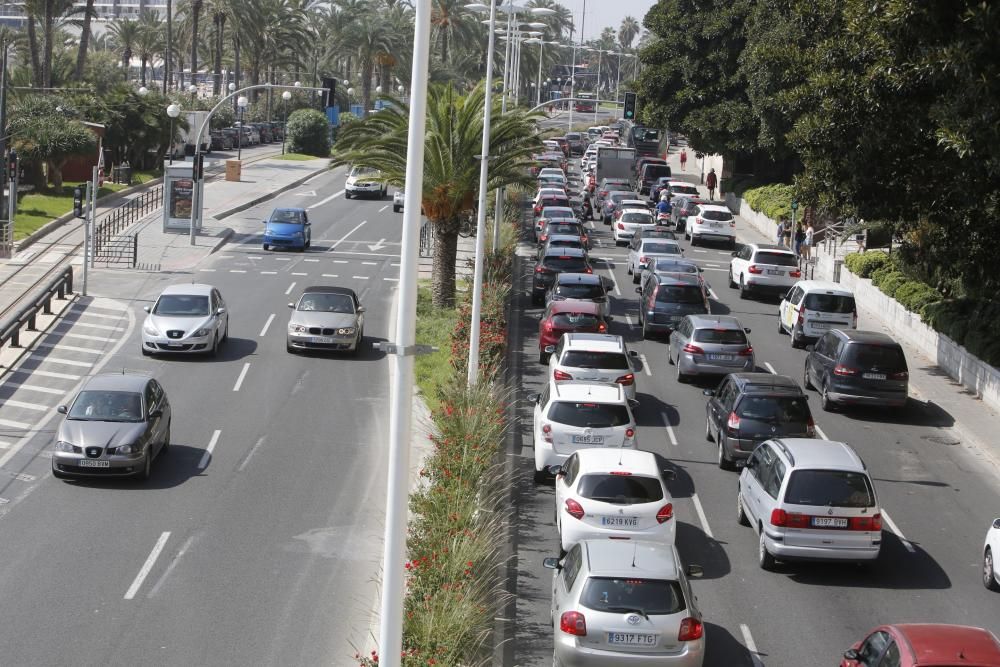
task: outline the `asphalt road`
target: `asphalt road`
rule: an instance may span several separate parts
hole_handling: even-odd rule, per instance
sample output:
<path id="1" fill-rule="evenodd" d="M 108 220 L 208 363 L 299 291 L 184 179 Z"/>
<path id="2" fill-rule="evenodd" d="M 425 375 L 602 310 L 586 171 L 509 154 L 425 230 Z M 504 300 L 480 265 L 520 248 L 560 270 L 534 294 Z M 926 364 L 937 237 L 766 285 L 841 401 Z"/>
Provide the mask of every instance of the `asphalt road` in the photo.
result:
<path id="1" fill-rule="evenodd" d="M 191 271 L 176 274 L 97 271 L 91 277 L 91 294 L 0 386 L 0 595 L 6 612 L 0 626 L 3 665 L 283 665 L 354 664 L 352 643 L 366 641 L 377 601 L 374 577 L 381 560 L 389 367 L 383 355 L 371 349 L 370 342 L 385 339 L 398 272 L 401 215 L 392 213 L 390 201 L 343 200 L 343 170 L 336 170 L 240 215 L 259 220 L 277 205 L 307 205 L 313 225 L 313 246 L 307 253 L 261 251 L 259 237 L 238 238 Z M 127 481 L 62 482 L 51 477 L 47 453 L 58 418 L 54 410 L 87 374 L 123 369 L 151 373 L 164 385 L 173 406 L 172 446 L 146 483 Z M 145 306 L 168 284 L 208 282 L 221 289 L 231 313 L 230 338 L 217 359 L 141 357 L 138 336 Z M 369 346 L 357 357 L 288 355 L 283 346 L 287 306 L 307 285 L 332 284 L 355 288 L 367 309 L 365 330 Z"/>
<path id="2" fill-rule="evenodd" d="M 612 333 L 620 333 L 643 360 L 643 371 L 637 372 L 639 447 L 662 454 L 674 464 L 678 479 L 668 484 L 675 500 L 678 548 L 685 562 L 703 564 L 705 575 L 692 583 L 706 620 L 707 666 L 722 667 L 757 664 L 786 667 L 838 664 L 841 653 L 877 624 L 889 622 L 947 622 L 983 626 L 1000 635 L 1000 597 L 984 589 L 980 580 L 981 550 L 987 527 L 1000 510 L 997 479 L 987 472 L 984 461 L 957 443 L 952 417 L 923 396 L 912 397 L 906 410 L 897 414 L 874 410 L 824 413 L 815 393 L 809 394 L 815 420 L 827 438 L 847 442 L 858 451 L 871 471 L 886 519 L 881 560 L 866 570 L 851 565 L 781 564 L 771 573 L 757 567 L 755 532 L 735 523 L 737 473 L 718 469 L 714 444 L 704 440 L 706 398 L 700 392 L 718 381 L 678 384 L 661 341 L 641 341 L 636 323 L 638 296 L 625 268 L 626 248 L 615 248 L 608 226 L 596 225 L 595 270 L 614 277 Z M 530 307 L 526 292 L 532 265 L 529 258 L 520 260 L 522 283 L 517 307 L 521 354 L 517 362 L 521 378 L 514 449 L 521 475 L 518 490 L 516 639 L 505 663 L 520 665 L 551 665 L 552 631 L 549 622 L 551 572 L 542 567 L 542 557 L 559 554 L 553 518 L 553 487 L 532 483 L 531 407 L 524 395 L 539 390 L 546 376 L 537 361 L 537 326 L 541 309 Z M 737 315 L 750 334 L 759 370 L 772 370 L 800 381 L 806 351 L 791 349 L 788 336 L 777 334 L 777 301 L 739 300 L 736 290 L 727 288 L 728 249 L 695 247 L 682 240 L 688 258 L 697 260 L 714 291 L 713 313 Z M 761 240 L 754 231 L 737 227 L 740 240 Z"/>

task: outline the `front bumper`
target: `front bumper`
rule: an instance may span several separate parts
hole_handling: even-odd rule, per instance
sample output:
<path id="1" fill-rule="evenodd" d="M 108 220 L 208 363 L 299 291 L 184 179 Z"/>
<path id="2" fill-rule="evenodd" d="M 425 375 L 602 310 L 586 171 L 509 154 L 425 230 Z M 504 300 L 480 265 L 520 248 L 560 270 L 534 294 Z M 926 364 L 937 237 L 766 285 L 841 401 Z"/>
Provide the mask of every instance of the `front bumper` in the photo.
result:
<path id="1" fill-rule="evenodd" d="M 352 195 L 381 195 L 383 191 L 383 187 L 380 184 L 375 183 L 361 184 L 345 185 L 345 192 L 349 193 Z"/>
<path id="2" fill-rule="evenodd" d="M 299 350 L 346 351 L 354 351 L 357 346 L 357 339 L 356 334 L 323 336 L 309 333 L 288 333 L 286 337 L 287 346 Z"/>
<path id="3" fill-rule="evenodd" d="M 202 337 L 189 337 L 174 339 L 163 336 L 152 336 L 142 330 L 142 348 L 148 352 L 160 354 L 164 353 L 183 354 L 204 353 L 212 348 L 212 333 Z"/>
<path id="4" fill-rule="evenodd" d="M 90 458 L 81 453 L 53 452 L 51 463 L 53 473 L 58 476 L 87 477 L 129 477 L 141 474 L 144 469 L 147 454 L 135 458 L 113 455 L 105 455 L 97 459 Z M 107 462 L 107 467 L 85 467 L 80 465 L 80 461 Z"/>
<path id="5" fill-rule="evenodd" d="M 262 243 L 275 248 L 281 247 L 294 248 L 304 248 L 305 244 L 304 238 L 290 237 L 280 237 L 264 236 Z"/>

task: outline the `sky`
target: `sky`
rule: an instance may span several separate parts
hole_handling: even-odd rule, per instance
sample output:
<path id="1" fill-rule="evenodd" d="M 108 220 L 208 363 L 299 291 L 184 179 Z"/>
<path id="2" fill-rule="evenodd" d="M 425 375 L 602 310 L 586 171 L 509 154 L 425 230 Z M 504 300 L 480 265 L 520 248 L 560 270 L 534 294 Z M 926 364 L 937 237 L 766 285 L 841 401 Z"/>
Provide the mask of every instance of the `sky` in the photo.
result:
<path id="1" fill-rule="evenodd" d="M 605 27 L 612 27 L 617 30 L 623 18 L 630 15 L 636 18 L 641 25 L 644 17 L 650 8 L 656 4 L 656 0 L 558 0 L 571 11 L 578 26 L 580 25 L 584 4 L 586 4 L 586 15 L 584 25 L 584 40 L 595 39 Z"/>

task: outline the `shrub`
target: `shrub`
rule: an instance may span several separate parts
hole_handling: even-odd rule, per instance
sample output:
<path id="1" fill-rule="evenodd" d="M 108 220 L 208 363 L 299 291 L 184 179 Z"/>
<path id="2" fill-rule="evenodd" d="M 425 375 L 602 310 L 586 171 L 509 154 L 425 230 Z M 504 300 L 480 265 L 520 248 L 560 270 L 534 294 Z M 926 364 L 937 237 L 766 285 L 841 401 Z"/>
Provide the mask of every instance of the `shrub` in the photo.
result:
<path id="1" fill-rule="evenodd" d="M 289 116 L 287 124 L 287 134 L 290 152 L 301 153 L 318 157 L 329 157 L 331 148 L 329 126 L 327 118 L 320 112 L 314 109 L 301 109 L 294 112 Z"/>
<path id="2" fill-rule="evenodd" d="M 846 256 L 844 262 L 848 269 L 860 278 L 870 278 L 873 272 L 890 264 L 890 256 L 883 252 L 872 251 L 863 253 L 854 253 Z"/>
<path id="3" fill-rule="evenodd" d="M 791 216 L 791 202 L 794 196 L 794 186 L 785 184 L 773 184 L 765 186 L 746 190 L 743 194 L 743 198 L 751 208 L 775 220 Z"/>
<path id="4" fill-rule="evenodd" d="M 891 297 L 894 297 L 895 293 L 899 286 L 909 281 L 909 278 L 904 274 L 898 271 L 892 271 L 887 273 L 881 274 L 880 280 L 876 283 L 873 282 L 882 292 Z"/>
<path id="5" fill-rule="evenodd" d="M 873 284 L 878 287 L 883 279 L 889 274 L 898 272 L 898 269 L 893 264 L 889 263 L 871 272 L 870 276 Z"/>
<path id="6" fill-rule="evenodd" d="M 937 290 L 925 283 L 918 281 L 910 280 L 905 282 L 897 287 L 893 296 L 902 306 L 913 313 L 922 314 L 926 305 L 941 300 L 942 296 Z"/>
<path id="7" fill-rule="evenodd" d="M 941 300 L 925 305 L 922 320 L 937 331 L 963 346 L 972 354 L 986 363 L 995 366 L 1000 365 L 1000 338 L 995 334 L 1000 327 L 1000 302 L 986 299 L 966 298 Z"/>

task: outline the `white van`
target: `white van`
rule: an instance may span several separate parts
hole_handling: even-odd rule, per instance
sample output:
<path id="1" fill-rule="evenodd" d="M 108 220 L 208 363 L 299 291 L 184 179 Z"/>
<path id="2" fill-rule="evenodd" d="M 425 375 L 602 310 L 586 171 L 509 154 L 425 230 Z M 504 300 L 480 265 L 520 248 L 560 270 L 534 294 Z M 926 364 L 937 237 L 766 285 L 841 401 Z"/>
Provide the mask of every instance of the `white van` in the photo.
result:
<path id="1" fill-rule="evenodd" d="M 779 309 L 779 331 L 790 333 L 792 347 L 796 348 L 815 341 L 831 329 L 857 329 L 857 308 L 853 292 L 837 283 L 812 280 L 803 280 L 796 283 L 782 299 Z"/>

